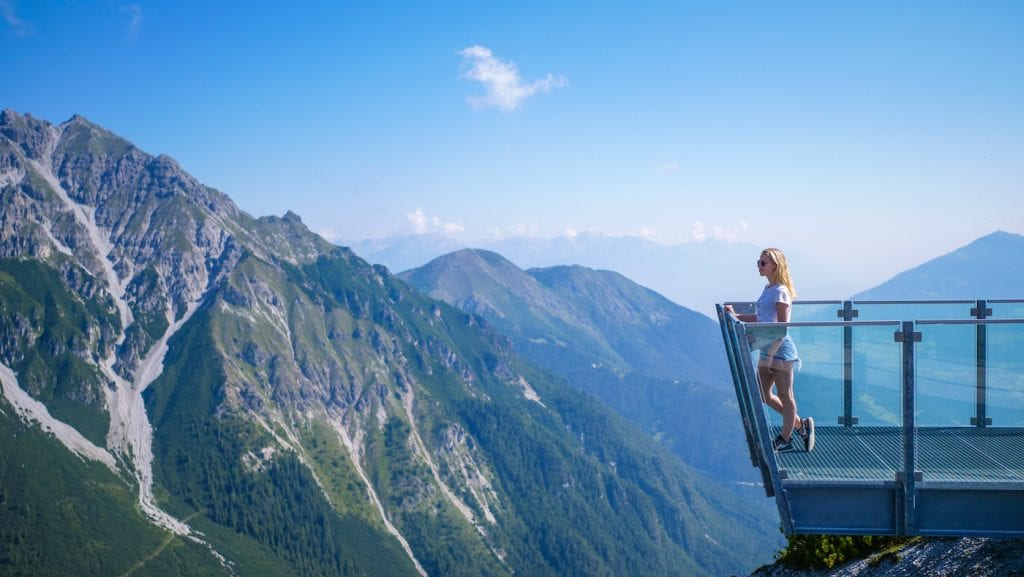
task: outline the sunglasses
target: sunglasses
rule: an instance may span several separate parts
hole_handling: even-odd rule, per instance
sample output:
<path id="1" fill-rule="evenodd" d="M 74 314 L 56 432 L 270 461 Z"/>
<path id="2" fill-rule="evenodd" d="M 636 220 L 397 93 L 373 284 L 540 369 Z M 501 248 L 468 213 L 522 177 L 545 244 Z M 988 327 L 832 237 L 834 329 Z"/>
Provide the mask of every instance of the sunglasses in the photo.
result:
<path id="1" fill-rule="evenodd" d="M 771 261 L 763 259 L 755 261 L 757 266 L 759 267 L 763 267 L 770 263 Z"/>

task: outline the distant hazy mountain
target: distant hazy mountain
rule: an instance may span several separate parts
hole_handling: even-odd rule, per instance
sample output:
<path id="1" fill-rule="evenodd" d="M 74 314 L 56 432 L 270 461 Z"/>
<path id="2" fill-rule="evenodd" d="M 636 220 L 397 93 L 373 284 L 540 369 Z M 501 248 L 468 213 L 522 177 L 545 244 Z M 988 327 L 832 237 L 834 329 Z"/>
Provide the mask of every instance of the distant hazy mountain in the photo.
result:
<path id="1" fill-rule="evenodd" d="M 975 299 L 1024 298 L 1024 236 L 999 231 L 984 236 L 961 248 L 903 272 L 878 286 L 855 295 L 853 299 L 868 300 L 911 299 Z"/>
<path id="2" fill-rule="evenodd" d="M 537 238 L 518 237 L 477 241 L 473 247 L 494 251 L 524 269 L 565 265 L 579 265 L 596 269 L 613 270 L 692 310 L 714 317 L 714 303 L 729 300 L 753 298 L 759 293 L 762 283 L 753 264 L 762 247 L 749 244 L 708 240 L 668 245 L 637 236 L 612 237 L 590 232 L 571 237 Z M 434 258 L 467 247 L 449 238 L 435 235 L 417 235 L 347 243 L 356 253 L 373 263 L 382 264 L 394 272 L 422 266 Z M 786 250 L 794 272 L 802 299 L 836 299 L 845 297 L 858 287 L 846 285 L 842 275 L 835 274 L 833 263 L 819 261 L 797 250 Z"/>
<path id="3" fill-rule="evenodd" d="M 443 235 L 431 234 L 421 234 L 419 235 L 402 235 L 378 239 L 370 239 L 341 243 L 372 263 L 384 265 L 392 272 L 402 271 L 421 266 L 438 256 L 468 247 L 464 243 Z"/>
<path id="4" fill-rule="evenodd" d="M 492 325 L 415 291 L 386 271 L 310 232 L 298 216 L 252 218 L 221 193 L 203 185 L 167 156 L 152 156 L 80 116 L 58 125 L 5 110 L 0 115 L 0 574 L 13 575 L 305 576 L 722 575 L 749 569 L 770 557 L 780 535 L 768 499 L 742 503 L 733 489 L 680 461 L 609 409 L 522 358 Z"/>
<path id="5" fill-rule="evenodd" d="M 754 480 L 746 453 L 718 325 L 705 316 L 676 304 L 617 273 L 576 266 L 558 266 L 524 271 L 495 252 L 465 249 L 435 259 L 424 266 L 397 275 L 425 293 L 483 317 L 512 338 L 518 351 L 528 358 L 565 378 L 571 385 L 597 397 L 666 444 L 690 464 L 734 480 Z"/>

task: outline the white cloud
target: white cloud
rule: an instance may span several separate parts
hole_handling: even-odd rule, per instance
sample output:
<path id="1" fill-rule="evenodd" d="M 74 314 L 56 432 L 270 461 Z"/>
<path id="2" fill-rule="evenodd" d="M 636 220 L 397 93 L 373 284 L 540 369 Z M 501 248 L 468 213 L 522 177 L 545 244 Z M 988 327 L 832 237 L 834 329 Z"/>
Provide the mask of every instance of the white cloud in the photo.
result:
<path id="1" fill-rule="evenodd" d="M 426 234 L 428 221 L 426 216 L 421 208 L 417 207 L 413 213 L 407 214 L 405 216 L 407 220 L 412 227 L 415 234 Z"/>
<path id="2" fill-rule="evenodd" d="M 447 236 L 452 236 L 464 233 L 465 229 L 460 223 L 450 222 L 444 222 L 435 216 L 432 220 L 433 226 L 438 229 Z"/>
<path id="3" fill-rule="evenodd" d="M 414 233 L 419 235 L 431 233 L 439 233 L 446 236 L 456 236 L 465 233 L 465 228 L 461 223 L 445 221 L 436 216 L 428 217 L 421 207 L 417 207 L 413 212 L 405 215 L 407 221 L 412 228 Z"/>
<path id="4" fill-rule="evenodd" d="M 694 240 L 698 241 L 704 241 L 707 237 L 707 235 L 704 226 L 699 220 L 691 224 L 691 235 Z"/>
<path id="5" fill-rule="evenodd" d="M 13 33 L 18 36 L 26 36 L 32 33 L 33 29 L 32 25 L 22 20 L 18 15 L 13 0 L 0 0 L 0 15 L 7 24 Z"/>
<path id="6" fill-rule="evenodd" d="M 326 227 L 316 231 L 321 237 L 330 242 L 334 242 L 338 240 L 339 236 L 335 229 L 331 227 Z"/>
<path id="7" fill-rule="evenodd" d="M 121 12 L 129 13 L 130 19 L 127 30 L 129 38 L 133 39 L 138 36 L 143 18 L 141 7 L 136 4 L 121 6 Z"/>
<path id="8" fill-rule="evenodd" d="M 491 235 L 494 239 L 502 239 L 512 237 L 539 237 L 541 227 L 539 222 L 535 221 L 531 223 L 520 222 L 510 225 L 494 227 L 487 230 L 487 233 Z"/>
<path id="9" fill-rule="evenodd" d="M 673 161 L 663 163 L 657 166 L 656 169 L 660 174 L 669 174 L 677 172 L 680 168 L 680 163 Z"/>
<path id="10" fill-rule="evenodd" d="M 656 240 L 657 235 L 654 229 L 643 225 L 635 235 L 648 240 Z"/>
<path id="11" fill-rule="evenodd" d="M 540 229 L 540 224 L 535 221 L 531 223 L 525 223 L 521 222 L 516 224 L 512 227 L 513 234 L 516 236 L 538 236 Z"/>
<path id="12" fill-rule="evenodd" d="M 691 237 L 697 241 L 703 241 L 709 239 L 731 242 L 736 242 L 745 239 L 749 230 L 749 225 L 745 222 L 741 222 L 735 225 L 725 227 L 716 225 L 709 228 L 699 221 L 697 221 L 691 224 Z"/>
<path id="13" fill-rule="evenodd" d="M 476 45 L 463 49 L 459 53 L 463 58 L 463 77 L 482 83 L 486 94 L 481 97 L 468 97 L 468 101 L 472 106 L 481 108 L 494 107 L 508 111 L 515 110 L 527 99 L 541 92 L 547 93 L 553 89 L 567 86 L 567 79 L 563 76 L 549 74 L 543 78 L 525 84 L 515 64 L 501 61 L 486 47 Z"/>

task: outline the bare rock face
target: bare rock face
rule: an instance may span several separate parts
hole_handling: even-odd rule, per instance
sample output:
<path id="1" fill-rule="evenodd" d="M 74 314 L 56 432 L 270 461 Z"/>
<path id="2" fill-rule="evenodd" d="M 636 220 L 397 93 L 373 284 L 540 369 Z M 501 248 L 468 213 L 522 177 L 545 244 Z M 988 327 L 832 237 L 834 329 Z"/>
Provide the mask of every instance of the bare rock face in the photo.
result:
<path id="1" fill-rule="evenodd" d="M 888 552 L 827 570 L 811 571 L 791 569 L 780 563 L 764 567 L 753 573 L 753 577 L 991 577 L 1017 576 L 1024 575 L 1024 541 L 1015 539 L 966 538 L 956 539 L 935 539 L 915 540 L 900 550 Z"/>
<path id="2" fill-rule="evenodd" d="M 138 327 L 122 327 L 127 333 L 117 352 L 116 371 L 127 379 L 170 323 L 178 320 L 239 262 L 247 250 L 269 260 L 283 257 L 295 263 L 314 258 L 331 247 L 302 226 L 297 217 L 258 222 L 239 210 L 227 196 L 198 182 L 167 155 L 153 157 L 123 139 L 77 115 L 59 126 L 5 109 L 0 116 L 0 196 L 5 208 L 0 214 L 0 257 L 42 259 L 66 271 L 83 270 L 90 274 L 67 273 L 70 288 L 89 298 L 96 284 L 85 279 L 106 279 L 106 292 L 123 296 Z M 297 251 L 276 250 L 290 245 L 287 241 L 301 240 Z M 115 275 L 104 275 L 104 262 L 109 262 Z"/>
<path id="3" fill-rule="evenodd" d="M 604 411 L 516 358 L 511 342 L 478 318 L 426 298 L 388 272 L 312 234 L 296 214 L 256 219 L 239 210 L 225 195 L 199 183 L 168 156 L 153 156 L 80 116 L 57 125 L 4 110 L 0 125 L 0 308 L 0 375 L 10 396 L 0 399 L 0 426 L 23 414 L 49 426 L 66 448 L 106 466 L 103 486 L 124 481 L 123 493 L 139 495 L 127 512 L 185 539 L 173 546 L 204 542 L 217 570 L 236 574 L 525 575 L 590 574 L 718 574 L 752 558 L 755 540 L 768 532 L 717 512 L 733 507 L 733 495 L 703 481 Z M 269 563 L 265 573 L 245 569 L 242 549 Z M 744 535 L 727 547 L 706 536 L 717 533 Z"/>
<path id="4" fill-rule="evenodd" d="M 39 157 L 47 151 L 50 140 L 49 131 L 50 127 L 49 123 L 35 118 L 30 115 L 22 116 L 11 110 L 0 111 L 0 132 L 10 143 L 16 143 L 17 148 L 21 150 L 23 154 L 33 157 Z"/>

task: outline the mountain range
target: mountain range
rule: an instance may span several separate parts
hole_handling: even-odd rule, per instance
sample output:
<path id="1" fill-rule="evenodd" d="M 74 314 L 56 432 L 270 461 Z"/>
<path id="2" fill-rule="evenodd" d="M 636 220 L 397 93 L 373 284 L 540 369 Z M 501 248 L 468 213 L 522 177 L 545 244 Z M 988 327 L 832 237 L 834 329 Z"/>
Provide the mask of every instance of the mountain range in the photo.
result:
<path id="1" fill-rule="evenodd" d="M 521 355 L 564 379 L 566 383 L 597 398 L 679 455 L 684 461 L 719 478 L 742 482 L 756 482 L 743 442 L 743 435 L 736 414 L 735 398 L 717 324 L 701 314 L 681 306 L 615 272 L 570 265 L 523 270 L 497 253 L 476 249 L 465 249 L 442 256 L 419 268 L 396 275 L 431 297 L 482 317 L 510 338 Z"/>
<path id="2" fill-rule="evenodd" d="M 661 244 L 639 236 L 612 237 L 594 233 L 582 233 L 571 237 L 539 238 L 518 237 L 475 241 L 471 247 L 494 251 L 524 269 L 574 264 L 596 269 L 613 270 L 683 306 L 714 318 L 714 302 L 751 299 L 760 289 L 760 282 L 751 264 L 762 248 L 746 243 L 708 239 L 672 245 Z M 906 270 L 870 289 L 837 270 L 835 264 L 795 247 L 786 248 L 787 258 L 797 274 L 797 286 L 801 299 L 818 300 L 852 299 L 857 300 L 1015 298 L 1024 279 L 1020 263 L 1006 255 L 1019 254 L 1024 236 L 997 230 L 951 252 Z M 352 242 L 348 245 L 370 261 L 400 271 L 421 267 L 433 259 L 471 246 L 443 235 L 422 234 Z"/>
<path id="3" fill-rule="evenodd" d="M 594 269 L 615 271 L 683 306 L 715 318 L 714 303 L 751 298 L 748 293 L 758 294 L 761 282 L 753 264 L 763 247 L 747 243 L 710 239 L 674 244 L 664 244 L 639 236 L 612 236 L 586 232 L 574 235 L 549 238 L 515 237 L 477 240 L 469 244 L 444 235 L 426 234 L 354 241 L 345 244 L 371 262 L 384 265 L 393 271 L 403 271 L 422 266 L 437 257 L 466 248 L 478 248 L 495 252 L 524 269 L 574 264 Z M 853 285 L 847 277 L 837 272 L 834 263 L 794 247 L 786 251 L 793 269 L 800 271 L 797 288 L 805 298 L 824 299 L 844 298 L 864 287 Z"/>
<path id="4" fill-rule="evenodd" d="M 168 156 L 155 157 L 79 115 L 59 125 L 8 110 L 0 113 L 0 529 L 0 572 L 5 574 L 176 575 L 722 575 L 749 569 L 766 559 L 778 542 L 777 517 L 737 498 L 738 491 L 677 458 L 663 445 L 551 369 L 528 359 L 492 322 L 423 295 L 378 266 L 311 233 L 297 215 L 255 218 L 242 211 L 225 195 L 197 181 Z M 536 273 L 555 290 L 636 290 L 619 277 L 574 270 Z M 592 337 L 581 350 L 600 350 L 602 364 L 626 375 L 649 350 Z M 660 358 L 648 376 L 668 380 L 688 360 Z M 698 372 L 704 388 L 722 392 L 721 376 L 710 362 Z M 586 299 L 568 300 L 565 314 L 578 314 Z M 570 322 L 552 327 L 575 339 Z"/>
<path id="5" fill-rule="evenodd" d="M 1002 231 L 996 231 L 980 238 L 959 249 L 935 258 L 895 276 L 891 279 L 875 287 L 856 294 L 853 298 L 857 300 L 928 299 L 968 299 L 1018 299 L 1024 297 L 1024 260 L 1018 256 L 1024 254 L 1024 236 Z"/>
<path id="6" fill-rule="evenodd" d="M 768 560 L 779 543 L 776 512 L 758 488 L 743 492 L 750 473 L 714 322 L 609 269 L 552 265 L 524 270 L 496 252 L 459 250 L 397 277 L 310 232 L 297 214 L 254 219 L 223 194 L 198 182 L 167 155 L 153 156 L 79 115 L 58 125 L 5 109 L 0 123 L 0 574 L 185 575 L 717 575 L 743 572 Z M 1012 298 L 1018 296 L 1020 235 L 995 233 L 899 276 L 857 298 Z"/>

